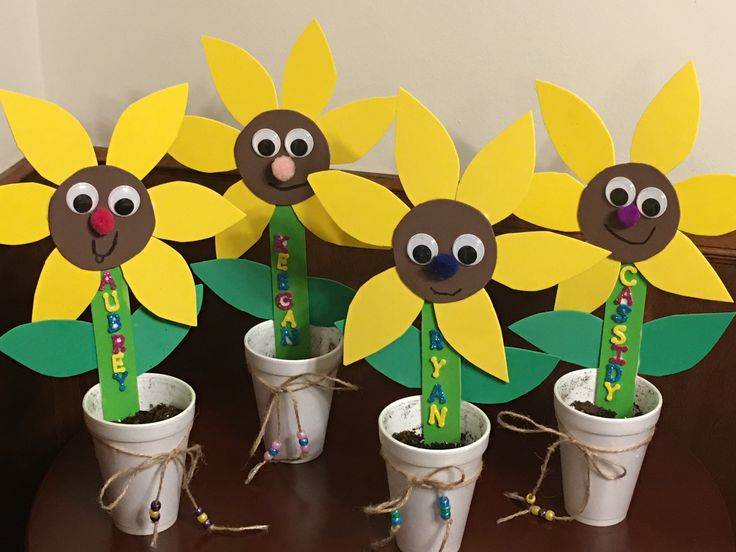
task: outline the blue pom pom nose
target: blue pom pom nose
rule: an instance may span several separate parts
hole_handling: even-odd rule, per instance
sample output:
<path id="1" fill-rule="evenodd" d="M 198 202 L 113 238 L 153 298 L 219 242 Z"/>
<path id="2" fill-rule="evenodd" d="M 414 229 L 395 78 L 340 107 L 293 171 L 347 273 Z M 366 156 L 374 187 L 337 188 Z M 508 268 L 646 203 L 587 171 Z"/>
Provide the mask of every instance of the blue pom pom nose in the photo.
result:
<path id="1" fill-rule="evenodd" d="M 457 273 L 459 266 L 458 262 L 453 255 L 439 254 L 432 259 L 429 265 L 429 268 L 434 277 L 439 280 L 449 279 Z"/>

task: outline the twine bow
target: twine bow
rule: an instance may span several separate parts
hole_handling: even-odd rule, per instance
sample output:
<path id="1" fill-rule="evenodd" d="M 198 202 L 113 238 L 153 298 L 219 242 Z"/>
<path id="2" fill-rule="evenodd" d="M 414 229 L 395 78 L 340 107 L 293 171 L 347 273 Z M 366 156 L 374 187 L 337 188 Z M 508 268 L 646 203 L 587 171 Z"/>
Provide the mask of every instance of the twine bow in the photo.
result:
<path id="1" fill-rule="evenodd" d="M 299 391 L 315 387 L 327 391 L 357 391 L 358 386 L 329 374 L 309 373 L 304 373 L 289 377 L 279 385 L 275 386 L 270 383 L 262 376 L 263 372 L 253 367 L 249 367 L 251 374 L 270 391 L 270 396 L 264 413 L 259 431 L 252 444 L 249 454 L 249 459 L 254 456 L 260 443 L 264 437 L 268 423 L 275 409 L 276 412 L 277 426 L 277 435 L 281 436 L 281 418 L 280 407 L 282 398 L 286 395 L 291 401 L 299 433 L 303 432 L 299 410 L 298 403 L 294 394 Z M 244 483 L 249 484 L 258 472 L 268 461 L 263 460 L 256 464 L 250 471 Z M 269 462 L 290 461 L 296 460 L 302 457 L 304 453 L 300 453 L 297 458 L 275 458 Z"/>
<path id="2" fill-rule="evenodd" d="M 505 492 L 505 496 L 529 505 L 528 507 L 515 513 L 497 520 L 497 525 L 526 514 L 538 512 L 534 515 L 539 515 L 539 507 L 534 504 L 538 492 L 548 472 L 549 461 L 556 450 L 563 444 L 569 444 L 575 447 L 581 452 L 587 468 L 584 472 L 585 486 L 584 499 L 582 505 L 575 515 L 580 514 L 587 506 L 590 497 L 591 471 L 606 480 L 611 481 L 619 480 L 626 476 L 627 472 L 625 467 L 603 455 L 615 454 L 633 451 L 649 444 L 653 438 L 654 430 L 643 440 L 630 446 L 618 449 L 610 449 L 595 447 L 583 443 L 570 433 L 537 423 L 530 417 L 511 411 L 501 411 L 497 417 L 497 423 L 504 428 L 521 434 L 531 434 L 548 433 L 557 437 L 555 441 L 547 447 L 546 455 L 540 468 L 540 474 L 534 487 L 530 493 L 525 496 L 515 492 Z M 553 512 L 547 520 L 570 521 L 574 520 L 574 516 L 555 516 Z M 518 420 L 531 427 L 516 425 L 505 418 Z"/>
<path id="3" fill-rule="evenodd" d="M 170 451 L 152 455 L 132 451 L 118 447 L 109 442 L 94 437 L 99 443 L 119 453 L 143 459 L 139 464 L 117 471 L 104 482 L 97 499 L 101 509 L 111 514 L 124 498 L 133 480 L 137 474 L 153 466 L 160 466 L 158 485 L 155 501 L 159 501 L 167 467 L 173 462 L 181 467 L 183 474 L 181 487 L 185 492 L 195 510 L 199 509 L 190 489 L 190 484 L 200 463 L 204 457 L 201 445 L 195 444 L 187 447 L 187 437 L 178 446 Z M 268 525 L 257 525 L 236 527 L 222 526 L 211 524 L 206 526 L 208 533 L 221 532 L 241 533 L 252 531 L 268 531 Z M 110 486 L 117 481 L 125 479 L 125 484 L 119 494 L 110 502 L 105 502 L 105 496 Z M 158 523 L 154 523 L 154 531 L 150 546 L 156 548 L 158 533 Z"/>
<path id="4" fill-rule="evenodd" d="M 404 507 L 409 501 L 415 488 L 434 490 L 439 494 L 449 490 L 457 489 L 475 483 L 480 476 L 482 467 L 472 476 L 468 477 L 463 469 L 454 465 L 443 466 L 433 470 L 423 477 L 418 477 L 410 475 L 396 467 L 389 459 L 382 450 L 381 455 L 389 466 L 406 480 L 407 485 L 399 495 L 384 502 L 364 507 L 364 512 L 369 515 L 384 514 L 389 514 Z M 389 535 L 385 538 L 370 544 L 373 549 L 381 548 L 391 542 L 401 528 L 400 524 L 391 526 Z M 452 521 L 452 517 L 445 522 L 445 533 L 438 552 L 443 552 L 449 537 Z M 457 474 L 457 479 L 446 481 L 434 478 L 439 474 L 444 472 Z"/>

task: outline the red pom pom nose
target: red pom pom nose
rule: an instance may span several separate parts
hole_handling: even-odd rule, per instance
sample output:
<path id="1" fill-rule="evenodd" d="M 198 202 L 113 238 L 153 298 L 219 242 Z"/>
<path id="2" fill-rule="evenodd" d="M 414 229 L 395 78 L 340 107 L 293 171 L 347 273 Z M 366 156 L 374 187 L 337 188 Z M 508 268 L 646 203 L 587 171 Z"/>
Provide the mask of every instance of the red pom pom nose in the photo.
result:
<path id="1" fill-rule="evenodd" d="M 89 223 L 95 233 L 99 236 L 105 236 L 114 230 L 115 226 L 115 219 L 111 212 L 107 208 L 101 207 L 96 209 L 89 217 Z"/>

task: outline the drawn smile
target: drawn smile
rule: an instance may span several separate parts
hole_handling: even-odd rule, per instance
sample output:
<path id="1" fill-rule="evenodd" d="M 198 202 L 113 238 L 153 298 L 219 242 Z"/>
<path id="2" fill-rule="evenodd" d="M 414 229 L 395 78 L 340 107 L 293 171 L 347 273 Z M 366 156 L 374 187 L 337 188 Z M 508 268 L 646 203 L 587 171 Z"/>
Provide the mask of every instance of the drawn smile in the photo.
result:
<path id="1" fill-rule="evenodd" d="M 92 242 L 92 251 L 95 257 L 95 261 L 99 264 L 103 262 L 115 249 L 117 245 L 118 235 L 117 230 L 113 238 L 113 241 L 110 247 L 106 252 L 102 253 L 98 252 L 96 246 L 97 240 L 93 239 Z"/>
<path id="2" fill-rule="evenodd" d="M 458 288 L 458 289 L 452 292 L 442 292 L 437 290 L 430 286 L 430 290 L 437 295 L 445 296 L 449 296 L 452 297 L 459 293 L 462 289 L 463 288 Z"/>
<path id="3" fill-rule="evenodd" d="M 618 239 L 628 244 L 635 245 L 640 245 L 644 244 L 649 241 L 653 234 L 657 227 L 652 228 L 649 234 L 644 240 L 640 241 L 634 241 L 626 238 L 620 235 L 608 226 L 608 224 L 604 223 L 604 226 L 608 232 Z"/>

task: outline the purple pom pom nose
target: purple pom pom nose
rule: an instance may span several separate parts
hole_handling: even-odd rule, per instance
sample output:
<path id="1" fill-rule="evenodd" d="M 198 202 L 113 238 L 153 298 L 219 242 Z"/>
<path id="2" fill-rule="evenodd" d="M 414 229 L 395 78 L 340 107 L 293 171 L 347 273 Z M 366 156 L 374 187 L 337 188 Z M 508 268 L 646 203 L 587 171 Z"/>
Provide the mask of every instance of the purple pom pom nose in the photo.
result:
<path id="1" fill-rule="evenodd" d="M 439 254 L 432 259 L 429 266 L 430 270 L 436 279 L 443 280 L 447 279 L 455 275 L 459 267 L 459 262 L 451 255 L 443 254 Z"/>
<path id="2" fill-rule="evenodd" d="M 641 214 L 636 206 L 633 202 L 632 204 L 617 209 L 617 215 L 618 219 L 624 226 L 628 227 L 632 227 L 640 220 Z"/>

